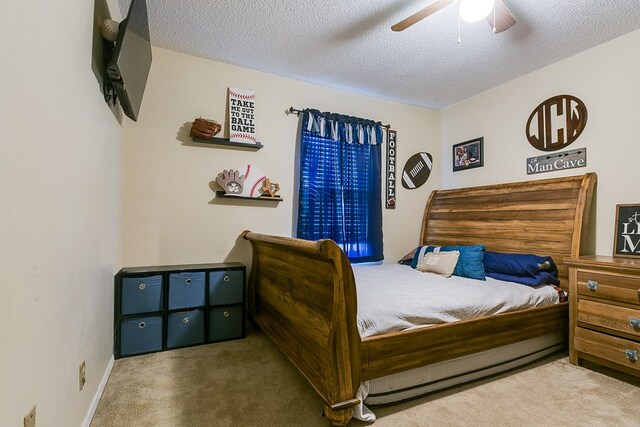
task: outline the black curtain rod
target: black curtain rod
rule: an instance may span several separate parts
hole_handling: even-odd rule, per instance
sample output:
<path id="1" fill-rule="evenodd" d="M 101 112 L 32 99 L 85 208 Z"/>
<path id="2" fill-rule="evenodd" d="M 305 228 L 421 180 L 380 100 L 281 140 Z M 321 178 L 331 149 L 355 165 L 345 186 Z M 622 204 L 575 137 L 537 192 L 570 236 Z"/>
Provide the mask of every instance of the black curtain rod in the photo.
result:
<path id="1" fill-rule="evenodd" d="M 303 110 L 299 110 L 294 108 L 295 107 L 290 107 L 287 111 L 289 114 L 293 114 L 291 113 L 298 115 L 303 112 Z M 390 129 L 390 125 L 388 124 L 382 124 L 381 126 L 387 129 L 387 130 Z"/>

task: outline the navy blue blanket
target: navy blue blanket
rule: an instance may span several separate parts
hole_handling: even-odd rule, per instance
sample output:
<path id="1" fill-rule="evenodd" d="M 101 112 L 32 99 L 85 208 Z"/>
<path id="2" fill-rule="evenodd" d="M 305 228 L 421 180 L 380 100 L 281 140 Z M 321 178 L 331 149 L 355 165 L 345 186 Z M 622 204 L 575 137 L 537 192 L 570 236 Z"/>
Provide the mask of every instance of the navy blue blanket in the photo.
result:
<path id="1" fill-rule="evenodd" d="M 530 286 L 538 286 L 544 284 L 551 284 L 558 285 L 559 281 L 557 278 L 557 268 L 552 258 L 548 256 L 539 256 L 531 254 L 513 254 L 485 251 L 484 262 L 486 276 L 501 280 L 519 283 Z"/>
<path id="2" fill-rule="evenodd" d="M 541 272 L 533 276 L 521 276 L 504 274 L 492 272 L 486 272 L 486 277 L 491 277 L 495 279 L 512 282 L 534 287 L 546 284 L 560 285 L 560 281 L 555 277 L 547 272 Z"/>

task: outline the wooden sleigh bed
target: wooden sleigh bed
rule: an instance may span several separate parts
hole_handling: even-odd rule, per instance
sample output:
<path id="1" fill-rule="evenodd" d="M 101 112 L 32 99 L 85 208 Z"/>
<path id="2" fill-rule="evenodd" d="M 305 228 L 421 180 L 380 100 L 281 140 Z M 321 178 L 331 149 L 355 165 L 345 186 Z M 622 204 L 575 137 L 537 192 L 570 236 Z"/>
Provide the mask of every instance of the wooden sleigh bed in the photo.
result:
<path id="1" fill-rule="evenodd" d="M 563 303 L 422 328 L 384 334 L 361 339 L 357 325 L 357 297 L 354 276 L 350 263 L 340 248 L 332 240 L 312 241 L 266 235 L 245 231 L 242 236 L 252 244 L 253 258 L 248 297 L 250 316 L 285 354 L 325 402 L 324 413 L 332 425 L 345 426 L 352 417 L 352 407 L 360 402 L 355 394 L 361 382 L 533 338 L 552 331 L 568 331 L 568 304 Z M 568 271 L 563 258 L 584 254 L 591 201 L 597 178 L 594 173 L 578 176 L 458 189 L 433 191 L 426 204 L 419 244 L 448 245 L 482 244 L 492 251 L 551 255 L 557 264 L 562 288 L 568 289 Z"/>

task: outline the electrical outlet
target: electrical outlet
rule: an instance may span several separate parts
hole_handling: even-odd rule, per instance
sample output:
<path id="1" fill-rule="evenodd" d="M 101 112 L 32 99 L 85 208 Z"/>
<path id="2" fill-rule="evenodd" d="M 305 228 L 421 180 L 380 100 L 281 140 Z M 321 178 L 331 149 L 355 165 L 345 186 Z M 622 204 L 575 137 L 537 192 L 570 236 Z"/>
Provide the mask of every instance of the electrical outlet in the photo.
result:
<path id="1" fill-rule="evenodd" d="M 79 390 L 82 391 L 86 382 L 86 378 L 85 361 L 83 360 L 80 365 L 79 368 Z"/>
<path id="2" fill-rule="evenodd" d="M 35 427 L 36 425 L 36 406 L 34 406 L 24 418 L 24 427 Z"/>

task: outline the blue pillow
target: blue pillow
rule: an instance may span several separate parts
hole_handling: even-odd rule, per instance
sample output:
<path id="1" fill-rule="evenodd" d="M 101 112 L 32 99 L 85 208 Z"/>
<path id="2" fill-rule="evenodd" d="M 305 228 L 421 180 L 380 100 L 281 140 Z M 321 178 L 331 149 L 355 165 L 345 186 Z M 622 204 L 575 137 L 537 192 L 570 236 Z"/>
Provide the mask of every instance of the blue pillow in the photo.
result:
<path id="1" fill-rule="evenodd" d="M 479 245 L 473 245 L 471 246 L 419 246 L 411 263 L 411 267 L 415 269 L 421 258 L 428 252 L 434 252 L 438 247 L 440 251 L 459 251 L 460 255 L 458 261 L 452 275 L 480 280 L 486 280 L 483 260 L 486 247 Z"/>
<path id="2" fill-rule="evenodd" d="M 484 262 L 484 267 L 486 272 L 490 272 L 515 276 L 528 276 L 534 278 L 540 272 L 545 271 L 553 275 L 557 275 L 557 268 L 552 258 L 548 256 L 544 257 L 531 254 L 514 254 L 485 251 Z"/>

